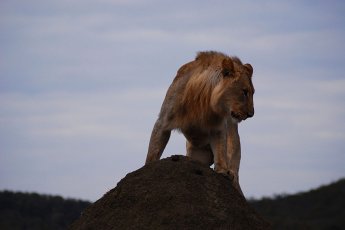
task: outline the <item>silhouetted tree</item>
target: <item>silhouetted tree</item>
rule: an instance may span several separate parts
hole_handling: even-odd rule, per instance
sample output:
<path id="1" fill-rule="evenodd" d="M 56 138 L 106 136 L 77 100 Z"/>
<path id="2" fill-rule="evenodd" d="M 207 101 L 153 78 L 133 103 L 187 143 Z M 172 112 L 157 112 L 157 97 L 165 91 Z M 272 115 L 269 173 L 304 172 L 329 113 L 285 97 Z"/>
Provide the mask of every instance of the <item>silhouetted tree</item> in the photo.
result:
<path id="1" fill-rule="evenodd" d="M 0 229 L 4 230 L 29 229 L 67 229 L 67 226 L 80 216 L 81 212 L 91 203 L 85 201 L 69 199 L 64 199 L 59 196 L 53 196 L 41 195 L 34 193 L 27 193 L 4 191 L 0 193 Z"/>
<path id="2" fill-rule="evenodd" d="M 300 193 L 293 195 L 276 196 L 275 198 L 266 198 L 259 200 L 252 200 L 251 202 L 252 206 L 268 220 L 272 222 L 273 226 L 273 229 L 320 229 L 324 230 L 329 229 L 344 229 L 345 223 L 345 179 L 342 179 L 332 184 L 315 189 L 308 192 Z"/>

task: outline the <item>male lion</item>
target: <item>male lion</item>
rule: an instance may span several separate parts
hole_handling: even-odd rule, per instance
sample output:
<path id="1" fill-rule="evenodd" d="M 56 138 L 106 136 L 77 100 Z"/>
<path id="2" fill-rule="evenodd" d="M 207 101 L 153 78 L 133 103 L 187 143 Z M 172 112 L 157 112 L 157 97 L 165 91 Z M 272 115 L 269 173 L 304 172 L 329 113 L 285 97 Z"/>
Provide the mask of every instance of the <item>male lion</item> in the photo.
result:
<path id="1" fill-rule="evenodd" d="M 168 90 L 165 98 L 158 118 L 154 126 L 151 136 L 146 160 L 146 164 L 155 160 L 159 160 L 170 137 L 171 131 L 176 129 L 182 132 L 187 140 L 186 148 L 187 150 L 187 156 L 204 164 L 210 166 L 214 163 L 214 170 L 219 173 L 230 173 L 233 178 L 233 184 L 241 194 L 243 194 L 239 184 L 239 168 L 241 155 L 240 142 L 238 131 L 238 123 L 243 120 L 254 115 L 253 99 L 254 89 L 251 78 L 252 78 L 253 69 L 250 64 L 244 64 L 236 57 L 230 57 L 224 54 L 217 52 L 212 51 L 208 52 L 199 52 L 195 60 L 184 65 L 178 70 L 177 75 Z"/>

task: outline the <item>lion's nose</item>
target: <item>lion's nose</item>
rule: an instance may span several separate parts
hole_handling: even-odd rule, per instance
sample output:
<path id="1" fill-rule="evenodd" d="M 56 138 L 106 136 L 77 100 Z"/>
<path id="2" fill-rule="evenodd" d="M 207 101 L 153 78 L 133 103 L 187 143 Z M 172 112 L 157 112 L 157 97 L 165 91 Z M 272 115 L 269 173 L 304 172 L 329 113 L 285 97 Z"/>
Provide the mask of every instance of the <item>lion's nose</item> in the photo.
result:
<path id="1" fill-rule="evenodd" d="M 252 110 L 251 111 L 247 113 L 248 118 L 255 116 L 254 115 L 254 109 Z"/>

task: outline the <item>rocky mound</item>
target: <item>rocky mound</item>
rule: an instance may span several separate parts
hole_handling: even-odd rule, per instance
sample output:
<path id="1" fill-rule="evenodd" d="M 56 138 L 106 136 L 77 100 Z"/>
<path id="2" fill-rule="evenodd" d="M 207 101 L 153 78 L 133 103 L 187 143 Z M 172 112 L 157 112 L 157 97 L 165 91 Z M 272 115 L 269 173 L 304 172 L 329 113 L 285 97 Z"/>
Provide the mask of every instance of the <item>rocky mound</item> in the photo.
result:
<path id="1" fill-rule="evenodd" d="M 79 219 L 72 224 L 71 229 L 75 230 L 80 229 L 163 229 L 239 229 L 243 230 L 250 229 L 269 229 L 269 224 L 258 215 L 249 205 L 246 201 L 231 185 L 230 179 L 220 174 L 216 173 L 211 169 L 191 160 L 183 156 L 172 156 L 172 157 L 155 162 L 145 166 L 138 170 L 128 174 L 125 178 L 120 181 L 116 187 L 107 193 L 100 199 L 86 209 Z"/>

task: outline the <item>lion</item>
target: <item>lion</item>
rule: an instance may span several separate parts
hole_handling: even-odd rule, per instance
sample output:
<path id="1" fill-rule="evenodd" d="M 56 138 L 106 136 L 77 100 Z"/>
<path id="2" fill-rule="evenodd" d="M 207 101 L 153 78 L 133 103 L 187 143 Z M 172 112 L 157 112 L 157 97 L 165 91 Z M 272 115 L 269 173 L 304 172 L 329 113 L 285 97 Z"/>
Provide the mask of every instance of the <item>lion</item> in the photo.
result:
<path id="1" fill-rule="evenodd" d="M 201 163 L 210 167 L 214 163 L 214 170 L 219 173 L 227 174 L 231 176 L 234 187 L 243 195 L 239 182 L 239 172 L 241 153 L 240 138 L 238 132 L 238 123 L 254 115 L 253 95 L 255 90 L 252 81 L 253 67 L 249 64 L 243 64 L 239 58 L 235 57 L 231 57 L 219 52 L 211 51 L 199 52 L 194 60 L 184 65 L 178 70 L 177 74 L 167 92 L 164 100 L 157 120 L 155 123 L 151 136 L 146 161 L 147 164 L 153 161 L 159 160 L 169 140 L 170 136 L 172 130 L 178 130 L 185 136 L 187 156 Z"/>

